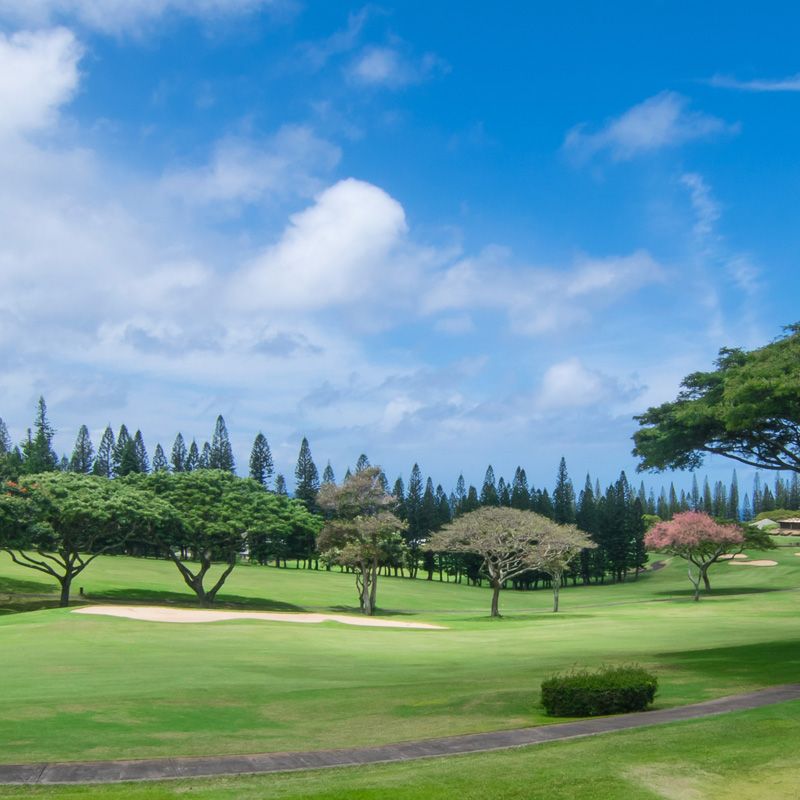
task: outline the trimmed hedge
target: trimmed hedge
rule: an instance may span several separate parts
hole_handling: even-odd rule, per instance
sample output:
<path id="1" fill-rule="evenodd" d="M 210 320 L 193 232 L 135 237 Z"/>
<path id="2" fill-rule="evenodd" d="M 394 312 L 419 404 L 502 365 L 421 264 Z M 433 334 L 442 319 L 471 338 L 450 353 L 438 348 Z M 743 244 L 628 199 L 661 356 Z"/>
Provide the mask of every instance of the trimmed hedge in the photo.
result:
<path id="1" fill-rule="evenodd" d="M 613 667 L 605 667 L 596 671 L 580 670 L 552 676 L 543 681 L 541 687 L 541 703 L 550 716 L 595 716 L 644 710 L 653 702 L 658 683 L 656 676 L 637 665 Z"/>

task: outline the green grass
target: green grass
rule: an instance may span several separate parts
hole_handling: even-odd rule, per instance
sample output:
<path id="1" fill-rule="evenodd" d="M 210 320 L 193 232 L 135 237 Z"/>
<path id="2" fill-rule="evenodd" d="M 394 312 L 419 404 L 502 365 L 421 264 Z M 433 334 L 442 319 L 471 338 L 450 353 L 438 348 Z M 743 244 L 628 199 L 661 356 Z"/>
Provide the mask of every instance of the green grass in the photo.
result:
<path id="1" fill-rule="evenodd" d="M 385 800 L 429 800 L 439 798 L 526 800 L 715 800 L 795 800 L 800 782 L 800 768 L 795 755 L 800 745 L 800 701 L 715 718 L 501 752 L 376 766 L 258 776 L 184 780 L 154 783 L 95 786 L 0 787 L 0 800 L 51 798 L 55 800 L 167 800 L 187 796 L 201 800 Z"/>
<path id="2" fill-rule="evenodd" d="M 335 624 L 309 625 L 241 621 L 198 625 L 174 625 L 71 614 L 68 610 L 54 609 L 0 616 L 3 698 L 0 708 L 0 762 L 236 753 L 365 745 L 552 722 L 537 705 L 539 683 L 546 674 L 575 665 L 639 662 L 659 674 L 658 708 L 797 680 L 800 664 L 797 612 L 800 561 L 793 548 L 782 548 L 768 555 L 781 563 L 776 568 L 718 566 L 713 574 L 715 595 L 693 604 L 681 562 L 620 586 L 567 588 L 562 594 L 562 613 L 550 615 L 547 591 L 502 594 L 503 620 L 488 619 L 488 589 L 381 577 L 378 601 L 383 613 L 447 625 L 444 631 L 360 629 Z M 242 566 L 234 572 L 221 601 L 248 608 L 352 610 L 355 598 L 352 575 Z M 80 578 L 91 600 L 192 603 L 171 563 L 103 557 Z M 0 557 L 0 608 L 52 603 L 52 585 Z"/>

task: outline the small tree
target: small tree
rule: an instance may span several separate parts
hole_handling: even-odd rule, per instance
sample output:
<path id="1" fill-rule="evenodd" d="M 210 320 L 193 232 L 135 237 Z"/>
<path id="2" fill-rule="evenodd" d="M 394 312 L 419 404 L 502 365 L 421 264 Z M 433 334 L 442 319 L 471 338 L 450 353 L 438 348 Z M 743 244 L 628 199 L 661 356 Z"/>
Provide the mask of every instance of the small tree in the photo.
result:
<path id="1" fill-rule="evenodd" d="M 260 431 L 255 438 L 251 452 L 249 465 L 250 469 L 250 477 L 266 487 L 269 488 L 274 470 L 274 466 L 270 448 L 267 439 Z"/>
<path id="2" fill-rule="evenodd" d="M 361 610 L 366 615 L 373 615 L 376 609 L 378 568 L 389 559 L 396 558 L 401 547 L 403 524 L 399 518 L 388 510 L 396 500 L 386 492 L 379 478 L 380 467 L 366 467 L 345 480 L 341 486 L 330 483 L 323 484 L 318 495 L 318 503 L 321 509 L 332 516 L 325 524 L 318 538 L 318 546 L 324 557 L 331 562 L 349 567 L 355 575 Z"/>
<path id="3" fill-rule="evenodd" d="M 475 554 L 483 558 L 481 569 L 488 578 L 492 587 L 491 617 L 499 617 L 499 593 L 506 582 L 530 570 L 540 570 L 552 575 L 554 587 L 554 611 L 558 610 L 558 587 L 564 570 L 582 548 L 594 546 L 589 537 L 572 526 L 560 525 L 547 518 L 533 512 L 505 507 L 485 506 L 457 518 L 431 537 L 426 549 L 439 552 L 464 553 Z"/>
<path id="4" fill-rule="evenodd" d="M 674 515 L 673 520 L 658 522 L 650 528 L 645 537 L 645 544 L 649 549 L 656 550 L 685 559 L 688 565 L 688 577 L 694 588 L 694 600 L 699 601 L 701 581 L 708 592 L 711 588 L 708 573 L 709 568 L 732 548 L 740 552 L 745 543 L 745 538 L 741 529 L 735 525 L 725 525 L 715 522 L 713 518 L 702 512 L 688 511 Z"/>

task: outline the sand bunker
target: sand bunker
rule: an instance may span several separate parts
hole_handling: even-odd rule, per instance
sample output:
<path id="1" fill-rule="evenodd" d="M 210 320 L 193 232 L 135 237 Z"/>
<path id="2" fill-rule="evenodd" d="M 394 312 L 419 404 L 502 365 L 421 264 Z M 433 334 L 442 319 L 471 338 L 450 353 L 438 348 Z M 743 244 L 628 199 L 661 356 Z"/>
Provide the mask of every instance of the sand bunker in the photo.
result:
<path id="1" fill-rule="evenodd" d="M 754 560 L 750 561 L 731 561 L 730 564 L 735 565 L 751 566 L 764 567 L 770 567 L 777 566 L 778 562 L 771 560 Z"/>
<path id="2" fill-rule="evenodd" d="M 419 629 L 445 629 L 443 626 L 336 614 L 243 612 L 217 610 L 173 608 L 153 606 L 131 606 L 101 605 L 76 608 L 71 613 L 120 617 L 151 622 L 182 623 L 203 623 L 244 619 L 280 622 L 309 623 L 335 622 L 348 625 L 373 627 Z"/>
<path id="3" fill-rule="evenodd" d="M 728 559 L 744 560 L 748 558 L 748 556 L 744 554 L 725 554 L 720 556 L 720 560 L 730 560 Z"/>

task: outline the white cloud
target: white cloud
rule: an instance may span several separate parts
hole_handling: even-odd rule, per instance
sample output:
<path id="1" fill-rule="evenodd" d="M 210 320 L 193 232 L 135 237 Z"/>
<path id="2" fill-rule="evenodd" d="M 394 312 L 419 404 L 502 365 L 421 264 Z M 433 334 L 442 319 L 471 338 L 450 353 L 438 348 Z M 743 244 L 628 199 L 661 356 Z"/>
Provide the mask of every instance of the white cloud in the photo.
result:
<path id="1" fill-rule="evenodd" d="M 356 47 L 362 30 L 370 14 L 374 9 L 368 5 L 356 12 L 351 12 L 348 16 L 347 26 L 343 29 L 322 40 L 304 44 L 300 49 L 305 59 L 313 69 L 321 69 L 332 57 L 349 51 Z"/>
<path id="2" fill-rule="evenodd" d="M 76 22 L 85 27 L 105 33 L 117 34 L 127 30 L 138 30 L 142 25 L 155 22 L 172 13 L 203 19 L 214 19 L 220 17 L 252 13 L 263 9 L 286 4 L 286 0 L 21 0 L 0 0 L 0 17 L 14 24 L 28 26 L 43 26 L 63 22 Z"/>
<path id="3" fill-rule="evenodd" d="M 447 71 L 447 64 L 430 52 L 418 59 L 404 53 L 397 46 L 370 46 L 363 49 L 348 67 L 346 73 L 351 82 L 366 87 L 383 87 L 391 89 L 398 89 L 411 84 L 419 83 L 440 72 Z"/>
<path id="4" fill-rule="evenodd" d="M 737 130 L 737 128 L 716 117 L 700 112 L 690 110 L 688 99 L 674 92 L 662 92 L 633 107 L 618 117 L 610 119 L 598 131 L 590 132 L 584 122 L 568 132 L 564 142 L 564 149 L 579 162 L 584 162 L 601 153 L 607 152 L 614 161 L 624 161 L 665 148 L 677 146 L 693 140 L 703 139 Z"/>
<path id="5" fill-rule="evenodd" d="M 60 107 L 70 100 L 77 89 L 79 78 L 78 65 L 82 49 L 71 32 L 62 28 L 33 32 L 19 32 L 9 36 L 0 33 L 0 126 L 0 136 L 32 132 L 52 125 Z"/>
<path id="6" fill-rule="evenodd" d="M 695 215 L 694 234 L 701 237 L 713 234 L 714 226 L 720 216 L 719 206 L 713 197 L 710 188 L 701 175 L 694 173 L 684 173 L 680 179 L 682 184 L 689 189 L 691 202 Z"/>
<path id="7" fill-rule="evenodd" d="M 395 281 L 391 269 L 393 257 L 407 231 L 405 214 L 401 205 L 378 187 L 352 178 L 339 182 L 318 195 L 313 205 L 291 217 L 290 223 L 278 243 L 270 247 L 251 263 L 233 289 L 232 298 L 236 305 L 261 309 L 322 309 L 330 306 L 355 304 L 364 298 L 388 292 Z"/>
<path id="8" fill-rule="evenodd" d="M 721 75 L 716 75 L 710 79 L 709 84 L 716 87 L 755 92 L 800 92 L 800 73 L 777 79 L 763 79 L 739 80 L 731 76 Z"/>
<path id="9" fill-rule="evenodd" d="M 602 404 L 608 400 L 609 396 L 619 394 L 619 387 L 613 379 L 596 370 L 590 370 L 575 356 L 549 367 L 544 373 L 536 401 L 536 406 L 539 410 L 548 411 Z"/>
<path id="10" fill-rule="evenodd" d="M 166 173 L 161 184 L 167 193 L 175 195 L 192 205 L 251 203 L 268 196 L 274 197 L 309 196 L 320 189 L 318 174 L 329 172 L 339 161 L 341 153 L 338 147 L 317 137 L 308 126 L 290 126 L 286 125 L 265 143 L 234 137 L 226 138 L 217 143 L 209 163 L 199 167 L 186 169 L 172 169 Z"/>

